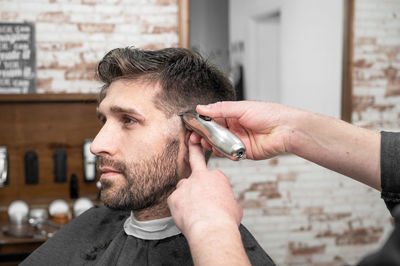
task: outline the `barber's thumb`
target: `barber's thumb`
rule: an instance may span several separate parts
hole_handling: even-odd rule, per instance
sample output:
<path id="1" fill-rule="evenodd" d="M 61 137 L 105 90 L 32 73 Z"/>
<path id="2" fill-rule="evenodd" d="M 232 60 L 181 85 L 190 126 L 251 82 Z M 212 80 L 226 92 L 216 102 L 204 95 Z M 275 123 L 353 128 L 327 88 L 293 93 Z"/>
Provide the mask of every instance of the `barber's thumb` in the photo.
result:
<path id="1" fill-rule="evenodd" d="M 213 117 L 221 117 L 221 111 L 223 111 L 223 102 L 216 102 L 218 103 L 214 103 L 206 105 L 197 105 L 196 110 L 198 113 L 203 115 Z"/>
<path id="2" fill-rule="evenodd" d="M 236 116 L 239 111 L 239 114 L 242 108 L 241 104 L 238 104 L 238 102 L 228 101 L 223 101 L 221 102 L 217 102 L 212 104 L 204 105 L 198 105 L 196 109 L 197 112 L 202 115 L 208 116 L 214 118 L 219 118 L 234 117 Z"/>

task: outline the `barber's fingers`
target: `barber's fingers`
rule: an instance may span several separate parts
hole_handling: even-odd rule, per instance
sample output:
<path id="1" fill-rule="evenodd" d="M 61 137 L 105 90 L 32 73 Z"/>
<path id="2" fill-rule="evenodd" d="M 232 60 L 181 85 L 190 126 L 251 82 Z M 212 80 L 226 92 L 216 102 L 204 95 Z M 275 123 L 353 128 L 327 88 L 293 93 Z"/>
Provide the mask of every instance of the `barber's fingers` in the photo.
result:
<path id="1" fill-rule="evenodd" d="M 212 150 L 212 146 L 203 138 L 201 140 L 201 144 L 204 149 L 208 150 Z"/>
<path id="2" fill-rule="evenodd" d="M 194 144 L 199 144 L 201 141 L 202 137 L 197 133 L 193 131 L 193 133 L 192 131 L 189 139 L 191 143 L 192 142 Z"/>
<path id="3" fill-rule="evenodd" d="M 227 120 L 228 118 L 223 117 L 225 118 L 214 117 L 216 118 L 213 118 L 213 121 L 222 126 L 226 128 L 228 127 Z"/>
<path id="4" fill-rule="evenodd" d="M 178 188 L 183 185 L 183 184 L 187 182 L 187 178 L 183 178 L 180 180 L 179 181 L 176 186 L 176 188 Z"/>
<path id="5" fill-rule="evenodd" d="M 225 156 L 221 153 L 206 141 L 205 139 L 195 132 L 192 132 L 190 136 L 189 142 L 193 144 L 201 144 L 202 148 L 207 150 L 211 150 L 214 154 L 215 155 L 219 157 L 223 157 Z"/>
<path id="6" fill-rule="evenodd" d="M 240 102 L 234 101 L 226 101 L 222 102 L 217 102 L 212 104 L 206 105 L 198 105 L 196 109 L 197 112 L 202 115 L 208 116 L 212 118 L 220 117 L 223 118 L 231 117 L 240 118 L 243 114 L 248 108 L 248 103 L 244 101 Z"/>
<path id="7" fill-rule="evenodd" d="M 189 146 L 189 160 L 192 171 L 192 172 L 195 171 L 207 170 L 205 159 L 202 148 L 201 147 L 199 144 L 193 144 L 190 140 L 188 144 Z"/>
<path id="8" fill-rule="evenodd" d="M 212 150 L 212 146 L 202 137 L 197 133 L 196 132 L 192 132 L 190 138 L 190 142 L 192 142 L 194 144 L 201 144 L 204 149 L 208 150 Z"/>

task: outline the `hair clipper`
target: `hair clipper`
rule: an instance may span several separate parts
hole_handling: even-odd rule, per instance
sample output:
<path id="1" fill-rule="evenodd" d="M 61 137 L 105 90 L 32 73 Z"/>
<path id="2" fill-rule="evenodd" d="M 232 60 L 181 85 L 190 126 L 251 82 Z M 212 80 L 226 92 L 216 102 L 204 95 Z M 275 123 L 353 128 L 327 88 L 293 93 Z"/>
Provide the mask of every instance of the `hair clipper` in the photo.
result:
<path id="1" fill-rule="evenodd" d="M 220 152 L 230 159 L 235 161 L 240 160 L 245 158 L 246 154 L 246 150 L 244 145 L 242 141 L 230 131 L 226 128 L 221 126 L 213 121 L 210 117 L 206 117 L 198 114 L 195 110 L 189 110 L 189 111 L 178 113 L 181 117 L 187 128 L 197 133 L 207 140 L 207 142 Z"/>

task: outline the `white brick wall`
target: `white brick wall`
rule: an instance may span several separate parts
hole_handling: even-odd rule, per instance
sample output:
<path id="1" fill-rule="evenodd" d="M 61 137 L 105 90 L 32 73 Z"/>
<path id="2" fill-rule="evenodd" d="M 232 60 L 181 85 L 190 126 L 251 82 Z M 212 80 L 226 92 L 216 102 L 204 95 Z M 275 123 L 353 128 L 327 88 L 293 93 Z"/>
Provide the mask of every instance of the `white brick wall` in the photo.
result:
<path id="1" fill-rule="evenodd" d="M 0 0 L 0 20 L 4 22 L 34 22 L 36 29 L 37 64 L 37 74 L 38 80 L 37 93 L 51 92 L 92 93 L 98 92 L 99 84 L 93 80 L 94 69 L 98 61 L 110 50 L 117 47 L 132 46 L 146 48 L 176 47 L 178 43 L 178 19 L 177 15 L 178 9 L 176 0 L 149 0 L 135 1 L 125 0 L 121 1 L 109 0 L 96 1 L 88 0 L 76 0 L 72 1 L 60 0 Z"/>
<path id="2" fill-rule="evenodd" d="M 399 72 L 400 66 L 400 1 L 357 0 L 356 5 L 355 36 L 355 46 L 353 62 L 354 62 L 354 73 L 353 77 L 354 81 L 354 97 L 353 114 L 352 118 L 355 124 L 369 128 L 379 130 L 399 130 L 400 126 L 400 76 Z"/>
<path id="3" fill-rule="evenodd" d="M 226 159 L 213 157 L 208 164 L 211 169 L 219 169 L 229 176 L 235 194 L 244 208 L 244 217 L 242 223 L 251 231 L 262 246 L 268 252 L 278 265 L 314 265 L 325 263 L 322 265 L 342 265 L 346 263 L 355 263 L 361 255 L 377 248 L 391 230 L 390 216 L 378 192 L 364 185 L 297 157 L 289 155 L 285 155 L 273 160 L 261 161 L 247 161 L 233 162 Z M 254 184 L 266 184 L 270 184 L 266 186 L 254 186 Z M 357 234 L 361 234 L 361 238 L 356 238 Z"/>

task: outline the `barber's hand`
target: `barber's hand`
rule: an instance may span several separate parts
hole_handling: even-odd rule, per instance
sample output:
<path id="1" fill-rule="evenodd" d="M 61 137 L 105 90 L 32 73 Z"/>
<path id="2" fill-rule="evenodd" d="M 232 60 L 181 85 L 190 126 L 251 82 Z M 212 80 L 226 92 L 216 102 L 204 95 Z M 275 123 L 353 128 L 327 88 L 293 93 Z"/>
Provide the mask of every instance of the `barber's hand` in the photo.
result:
<path id="1" fill-rule="evenodd" d="M 246 158 L 256 160 L 266 159 L 288 151 L 287 145 L 290 128 L 283 125 L 288 124 L 286 120 L 292 118 L 295 109 L 278 104 L 250 101 L 228 102 L 219 102 L 207 105 L 198 105 L 196 109 L 199 114 L 213 118 L 218 123 L 228 128 L 237 136 L 241 139 L 246 147 Z M 197 134 L 192 134 L 191 141 L 195 143 L 200 143 L 206 149 L 212 149 L 217 156 L 221 156 L 221 154 L 213 148 L 203 139 Z"/>
<path id="2" fill-rule="evenodd" d="M 242 216 L 242 209 L 234 196 L 228 179 L 220 170 L 208 170 L 206 164 L 202 149 L 200 145 L 194 144 L 189 142 L 189 159 L 192 172 L 190 177 L 183 179 L 177 184 L 177 189 L 168 197 L 168 204 L 173 218 L 177 226 L 188 239 L 193 234 L 200 233 L 203 229 L 215 226 L 231 226 L 237 228 L 240 223 Z"/>

